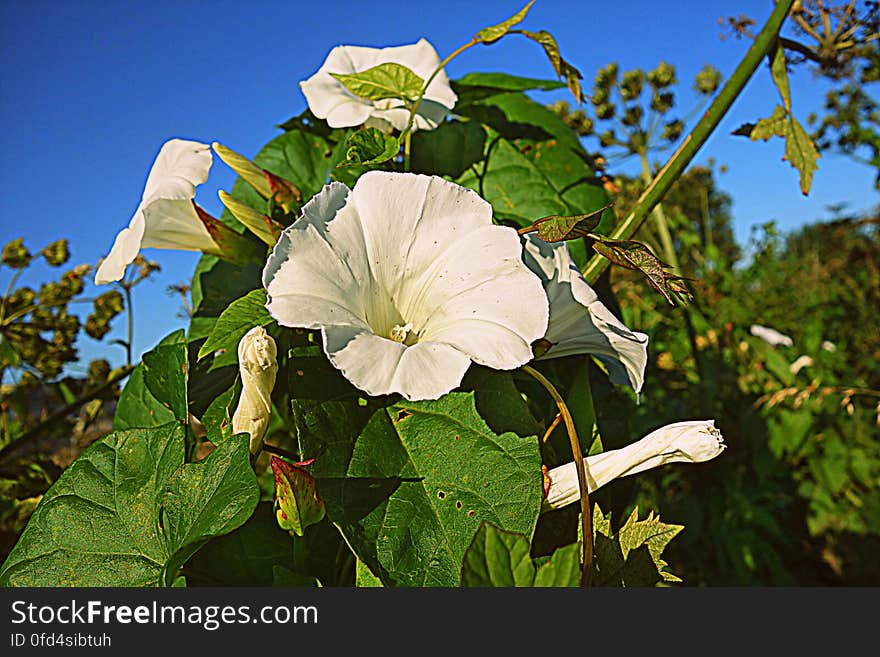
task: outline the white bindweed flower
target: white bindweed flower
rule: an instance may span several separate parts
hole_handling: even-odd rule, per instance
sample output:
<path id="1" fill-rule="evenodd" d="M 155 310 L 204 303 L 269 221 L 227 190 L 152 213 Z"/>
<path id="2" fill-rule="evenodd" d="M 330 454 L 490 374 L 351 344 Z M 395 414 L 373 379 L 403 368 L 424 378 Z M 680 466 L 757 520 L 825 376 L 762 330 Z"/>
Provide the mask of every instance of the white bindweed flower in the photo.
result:
<path id="1" fill-rule="evenodd" d="M 386 99 L 374 101 L 358 97 L 347 90 L 343 84 L 330 75 L 359 73 L 384 63 L 396 63 L 407 67 L 426 81 L 441 63 L 436 51 L 428 41 L 422 39 L 415 44 L 381 49 L 341 45 L 332 49 L 324 63 L 316 73 L 300 84 L 310 109 L 317 118 L 326 119 L 330 127 L 346 127 L 366 124 L 387 132 L 392 128 L 403 131 L 409 119 L 409 111 L 400 99 Z M 457 96 L 452 90 L 445 72 L 441 70 L 429 85 L 416 113 L 412 129 L 435 129 L 457 102 Z"/>
<path id="2" fill-rule="evenodd" d="M 147 179 L 142 199 L 128 227 L 119 232 L 109 254 L 99 265 L 95 278 L 95 284 L 103 284 L 122 279 L 127 265 L 134 260 L 141 248 L 161 248 L 213 252 L 220 250 L 205 224 L 215 220 L 199 213 L 193 201 L 196 186 L 206 181 L 212 162 L 210 146 L 194 141 L 171 139 L 162 146 Z"/>
<path id="3" fill-rule="evenodd" d="M 399 393 L 409 400 L 436 399 L 458 386 L 472 361 L 496 369 L 514 369 L 532 359 L 531 343 L 545 334 L 549 307 L 539 279 L 522 264 L 520 241 L 513 229 L 492 224 L 492 207 L 474 192 L 436 176 L 374 172 L 363 174 L 352 190 L 337 181 L 328 185 L 302 209 L 302 216 L 283 233 L 262 273 L 269 313 L 283 326 L 321 329 L 325 352 L 332 363 L 356 386 L 371 395 Z"/>
<path id="4" fill-rule="evenodd" d="M 781 345 L 789 347 L 793 345 L 791 337 L 781 333 L 775 329 L 755 324 L 750 326 L 750 334 L 763 340 L 772 346 L 777 346 Z"/>
<path id="5" fill-rule="evenodd" d="M 250 450 L 253 455 L 259 452 L 271 415 L 271 394 L 274 387 L 278 368 L 277 359 L 277 348 L 274 340 L 263 327 L 258 326 L 249 330 L 240 341 L 238 347 L 239 370 L 242 383 L 242 390 L 239 403 L 232 417 L 233 433 L 250 433 Z"/>
<path id="6" fill-rule="evenodd" d="M 642 388 L 647 360 L 648 335 L 627 329 L 599 300 L 596 293 L 584 279 L 572 260 L 565 242 L 550 244 L 529 233 L 524 248 L 524 261 L 541 279 L 549 300 L 549 326 L 544 338 L 551 346 L 539 359 L 544 359 L 589 353 L 595 355 L 607 366 L 612 382 L 631 386 L 638 394 Z"/>
<path id="7" fill-rule="evenodd" d="M 659 428 L 638 441 L 625 447 L 585 458 L 588 492 L 592 493 L 616 478 L 634 474 L 669 463 L 678 462 L 698 463 L 710 460 L 718 456 L 725 448 L 722 435 L 714 425 L 714 420 L 696 420 L 675 423 Z M 542 506 L 542 512 L 562 507 L 581 499 L 574 461 L 549 471 L 550 486 Z"/>

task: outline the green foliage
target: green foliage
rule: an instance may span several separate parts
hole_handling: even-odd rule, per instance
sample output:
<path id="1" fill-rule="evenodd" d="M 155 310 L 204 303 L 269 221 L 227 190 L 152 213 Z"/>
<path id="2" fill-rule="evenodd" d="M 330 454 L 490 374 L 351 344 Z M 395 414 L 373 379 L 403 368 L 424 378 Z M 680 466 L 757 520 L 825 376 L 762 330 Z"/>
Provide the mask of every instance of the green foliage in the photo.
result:
<path id="1" fill-rule="evenodd" d="M 420 97 L 425 81 L 410 69 L 400 64 L 388 62 L 380 64 L 367 70 L 352 74 L 331 73 L 330 75 L 340 82 L 353 94 L 369 100 L 399 99 L 412 103 Z"/>
<path id="2" fill-rule="evenodd" d="M 345 161 L 337 166 L 368 165 L 380 164 L 397 156 L 400 149 L 400 143 L 397 138 L 391 135 L 385 134 L 376 128 L 371 127 L 353 132 L 349 137 L 346 143 L 347 148 Z"/>
<path id="3" fill-rule="evenodd" d="M 482 29 L 475 35 L 474 40 L 487 44 L 493 43 L 508 33 L 511 28 L 524 20 L 529 10 L 534 3 L 534 0 L 530 0 L 526 5 L 510 18 L 496 25 Z"/>
<path id="4" fill-rule="evenodd" d="M 47 492 L 0 572 L 0 584 L 22 586 L 168 586 L 176 579 L 178 566 L 209 537 L 228 532 L 243 522 L 252 512 L 257 500 L 256 483 L 248 463 L 248 441 L 244 438 L 226 443 L 198 464 L 184 465 L 184 431 L 177 422 L 151 429 L 134 429 L 114 432 L 87 449 Z"/>
<path id="5" fill-rule="evenodd" d="M 531 587 L 578 586 L 581 576 L 580 555 L 580 544 L 573 544 L 560 548 L 549 558 L 538 562 L 529 557 L 530 541 L 526 536 L 501 530 L 486 521 L 478 529 L 465 555 L 461 575 L 461 585 L 469 587 Z"/>
<path id="6" fill-rule="evenodd" d="M 237 351 L 238 343 L 251 328 L 258 326 L 266 326 L 274 321 L 265 308 L 266 298 L 266 291 L 261 288 L 252 291 L 229 304 L 228 308 L 221 313 L 205 341 L 199 349 L 198 358 L 203 358 L 209 354 L 214 353 L 221 351 L 229 354 L 233 362 L 237 362 Z"/>

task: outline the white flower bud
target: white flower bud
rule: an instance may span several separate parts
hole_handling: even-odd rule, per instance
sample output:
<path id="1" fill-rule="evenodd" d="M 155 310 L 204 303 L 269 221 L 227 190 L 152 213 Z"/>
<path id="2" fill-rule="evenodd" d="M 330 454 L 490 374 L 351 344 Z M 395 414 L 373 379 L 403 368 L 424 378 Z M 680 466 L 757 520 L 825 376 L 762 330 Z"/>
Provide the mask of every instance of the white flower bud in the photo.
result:
<path id="1" fill-rule="evenodd" d="M 685 421 L 664 426 L 652 432 L 640 440 L 623 448 L 584 458 L 587 476 L 588 491 L 592 493 L 614 479 L 638 473 L 670 462 L 705 462 L 717 456 L 726 448 L 721 433 L 714 427 L 714 420 L 700 421 Z M 550 486 L 541 511 L 559 508 L 578 501 L 580 496 L 575 464 L 572 462 L 549 471 Z"/>
<path id="2" fill-rule="evenodd" d="M 271 394 L 274 387 L 278 368 L 277 359 L 277 348 L 274 340 L 263 327 L 255 327 L 243 336 L 238 345 L 238 355 L 240 374 L 243 386 L 239 402 L 232 419 L 233 433 L 247 432 L 251 435 L 250 450 L 253 455 L 259 452 L 271 416 Z"/>

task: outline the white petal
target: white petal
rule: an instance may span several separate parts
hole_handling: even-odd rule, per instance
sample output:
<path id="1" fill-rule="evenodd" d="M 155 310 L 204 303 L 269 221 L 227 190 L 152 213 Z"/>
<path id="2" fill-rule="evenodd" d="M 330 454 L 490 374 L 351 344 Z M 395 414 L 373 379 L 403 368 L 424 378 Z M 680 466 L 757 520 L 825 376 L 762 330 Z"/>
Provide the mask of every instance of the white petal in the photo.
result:
<path id="1" fill-rule="evenodd" d="M 162 146 L 150 172 L 144 189 L 143 200 L 145 204 L 156 198 L 173 199 L 194 199 L 196 185 L 206 182 L 212 162 L 211 146 L 198 142 L 179 139 L 171 139 Z"/>
<path id="2" fill-rule="evenodd" d="M 99 285 L 119 280 L 123 277 L 127 265 L 131 263 L 139 252 L 144 231 L 144 217 L 139 206 L 128 227 L 119 232 L 109 253 L 100 264 L 95 275 L 95 284 Z"/>
<path id="3" fill-rule="evenodd" d="M 149 173 L 141 201 L 128 227 L 120 231 L 108 256 L 103 260 L 96 273 L 95 284 L 105 284 L 122 278 L 126 267 L 134 260 L 140 249 L 150 247 L 189 250 L 215 251 L 217 247 L 192 205 L 196 185 L 203 183 L 207 178 L 212 161 L 210 146 L 199 142 L 177 139 L 172 139 L 163 144 Z"/>
<path id="4" fill-rule="evenodd" d="M 763 340 L 772 346 L 792 346 L 793 344 L 791 337 L 781 333 L 775 329 L 755 324 L 750 326 L 750 333 L 755 336 Z"/>
<path id="5" fill-rule="evenodd" d="M 263 272 L 263 279 L 268 298 L 266 306 L 272 316 L 282 325 L 314 329 L 329 325 L 352 325 L 366 328 L 361 300 L 361 282 L 352 272 L 345 259 L 345 253 L 332 247 L 327 232 L 327 223 L 345 203 L 350 190 L 340 182 L 328 185 L 304 207 L 302 217 L 284 231 L 269 258 Z"/>
<path id="6" fill-rule="evenodd" d="M 585 458 L 588 492 L 592 493 L 616 478 L 635 474 L 667 463 L 678 462 L 698 463 L 710 460 L 718 456 L 725 448 L 722 435 L 714 426 L 714 420 L 700 421 L 685 421 L 664 426 L 652 432 L 640 440 L 625 447 Z M 576 501 L 581 497 L 574 462 L 550 470 L 548 474 L 551 482 L 547 497 L 542 506 L 543 511 L 558 508 Z"/>
<path id="7" fill-rule="evenodd" d="M 586 353 L 595 354 L 608 368 L 611 381 L 620 384 L 630 384 L 637 393 L 642 389 L 647 361 L 648 335 L 628 329 L 602 304 L 594 290 L 588 285 L 573 262 L 565 243 L 549 244 L 529 234 L 524 247 L 524 260 L 531 269 L 541 277 L 550 303 L 550 320 L 545 339 L 554 344 L 539 360 Z"/>
<path id="8" fill-rule="evenodd" d="M 157 199 L 144 206 L 142 211 L 145 218 L 145 227 L 140 248 L 159 248 L 201 251 L 209 251 L 216 250 L 217 246 L 199 217 L 191 200 L 179 200 Z"/>
<path id="9" fill-rule="evenodd" d="M 425 81 L 441 62 L 435 50 L 425 39 L 421 39 L 418 43 L 381 49 L 353 46 L 338 46 L 332 49 L 324 63 L 310 78 L 299 83 L 310 109 L 319 118 L 326 119 L 330 127 L 344 127 L 368 124 L 385 131 L 387 125 L 403 131 L 408 121 L 409 111 L 394 107 L 403 101 L 384 100 L 373 102 L 358 97 L 347 90 L 343 84 L 332 77 L 330 73 L 347 74 L 361 72 L 383 63 L 397 63 L 409 68 Z M 413 129 L 432 129 L 442 121 L 449 109 L 454 107 L 457 97 L 452 90 L 445 72 L 441 70 L 433 79 L 418 110 Z"/>
<path id="10" fill-rule="evenodd" d="M 356 386 L 371 395 L 380 395 L 398 393 L 410 400 L 436 399 L 459 385 L 470 363 L 470 358 L 448 345 L 426 342 L 407 347 L 400 343 L 374 335 L 371 331 L 351 327 L 329 326 L 322 331 L 327 357 Z"/>

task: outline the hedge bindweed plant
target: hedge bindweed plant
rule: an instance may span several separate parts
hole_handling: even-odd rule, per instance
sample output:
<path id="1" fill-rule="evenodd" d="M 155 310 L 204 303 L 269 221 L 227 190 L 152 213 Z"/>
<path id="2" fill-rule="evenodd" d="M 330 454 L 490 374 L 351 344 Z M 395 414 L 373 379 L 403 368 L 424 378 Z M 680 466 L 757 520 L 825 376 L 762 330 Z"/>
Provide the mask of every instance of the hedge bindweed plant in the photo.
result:
<path id="1" fill-rule="evenodd" d="M 143 246 L 203 251 L 194 275 L 192 322 L 147 352 L 122 391 L 111 433 L 87 449 L 47 492 L 0 573 L 6 585 L 176 586 L 197 584 L 418 586 L 495 585 L 650 585 L 677 580 L 660 554 L 681 527 L 635 513 L 616 531 L 588 495 L 611 480 L 671 462 L 703 462 L 721 455 L 725 445 L 712 420 L 689 420 L 662 427 L 626 448 L 604 452 L 590 390 L 592 376 L 641 392 L 650 337 L 626 326 L 606 307 L 583 274 L 589 250 L 615 264 L 640 271 L 671 304 L 690 292 L 645 245 L 630 239 L 638 217 L 612 233 L 610 201 L 576 135 L 556 114 L 530 99 L 524 92 L 567 87 L 581 103 L 580 73 L 564 59 L 550 33 L 520 30 L 532 2 L 509 19 L 482 31 L 442 61 L 428 41 L 383 50 L 339 45 L 302 88 L 310 107 L 251 159 L 223 145 L 172 139 L 161 148 L 132 221 L 121 231 L 96 276 L 97 284 L 119 280 Z M 443 67 L 464 51 L 517 34 L 539 43 L 562 82 L 477 72 L 449 82 Z M 215 154 L 240 175 L 231 191 L 219 193 L 227 211 L 215 219 L 195 203 L 196 187 L 207 179 Z M 554 543 L 535 538 L 538 522 L 568 523 L 554 510 L 577 503 L 581 512 Z M 779 2 L 765 31 L 775 35 L 790 3 Z M 773 41 L 758 39 L 753 47 L 763 57 Z M 732 77 L 741 90 L 750 72 Z"/>

